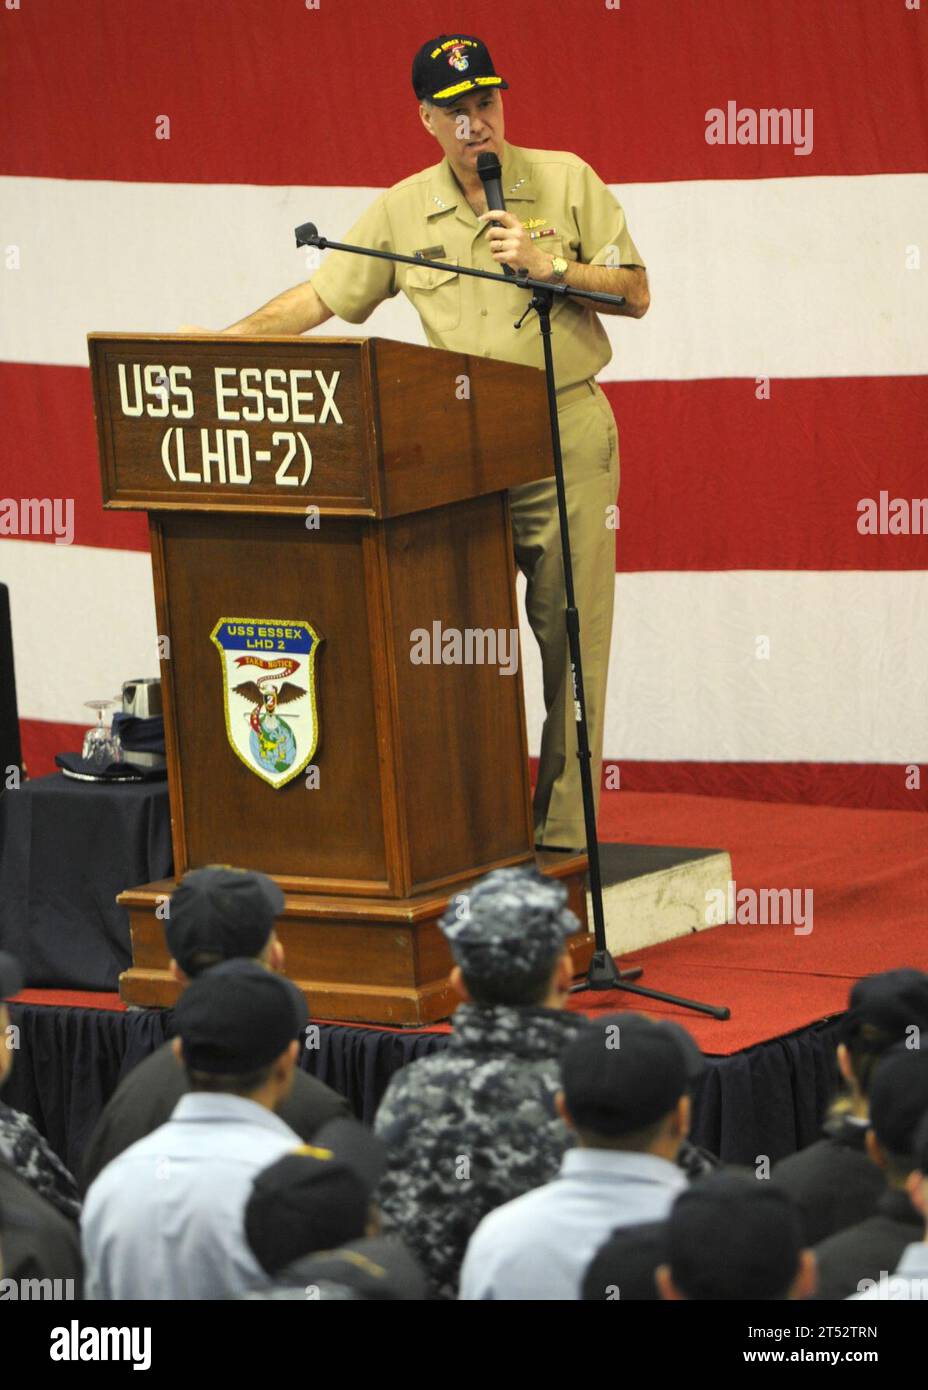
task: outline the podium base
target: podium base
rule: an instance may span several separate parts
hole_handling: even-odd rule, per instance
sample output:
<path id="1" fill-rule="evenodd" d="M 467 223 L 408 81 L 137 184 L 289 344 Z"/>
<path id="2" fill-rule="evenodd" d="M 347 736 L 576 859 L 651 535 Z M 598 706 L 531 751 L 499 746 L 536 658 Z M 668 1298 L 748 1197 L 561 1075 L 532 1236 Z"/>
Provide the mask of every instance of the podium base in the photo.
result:
<path id="1" fill-rule="evenodd" d="M 277 924 L 277 934 L 284 948 L 286 973 L 304 993 L 313 1019 L 421 1028 L 449 1017 L 458 1001 L 447 982 L 453 961 L 438 922 L 452 897 L 478 879 L 456 883 L 453 893 L 430 893 L 404 899 L 286 894 L 285 909 Z M 117 900 L 129 913 L 134 965 L 120 976 L 120 994 L 125 1003 L 146 1007 L 171 1007 L 180 992 L 169 972 L 164 933 L 164 903 L 177 884 L 169 879 L 124 891 Z M 568 943 L 575 975 L 587 972 L 595 942 L 588 928 L 585 884 L 586 854 L 538 851 L 535 856 L 539 869 L 567 886 L 570 906 L 584 926 Z"/>

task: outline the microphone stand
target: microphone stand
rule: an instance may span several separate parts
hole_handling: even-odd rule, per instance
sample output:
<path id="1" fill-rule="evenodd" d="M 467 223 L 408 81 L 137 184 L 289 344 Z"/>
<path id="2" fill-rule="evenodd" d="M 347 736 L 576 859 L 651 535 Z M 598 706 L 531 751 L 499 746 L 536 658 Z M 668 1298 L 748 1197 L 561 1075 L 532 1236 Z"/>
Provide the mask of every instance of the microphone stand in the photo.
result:
<path id="1" fill-rule="evenodd" d="M 566 494 L 557 407 L 550 315 L 555 298 L 569 297 L 619 307 L 625 304 L 624 297 L 531 279 L 521 271 L 509 276 L 433 260 L 336 242 L 320 236 L 314 223 L 304 223 L 295 229 L 297 247 L 312 246 L 436 269 L 526 289 L 532 295 L 525 310 L 513 326 L 518 330 L 532 309 L 538 314 L 542 338 L 565 582 L 566 621 L 577 732 L 577 754 L 579 758 L 595 945 L 585 984 L 574 986 L 572 992 L 620 990 L 724 1019 L 731 1017 L 729 1008 L 698 1002 L 630 983 L 642 974 L 641 966 L 621 971 L 607 948 L 603 910 L 601 872 L 582 671 L 579 614 L 575 603 Z"/>

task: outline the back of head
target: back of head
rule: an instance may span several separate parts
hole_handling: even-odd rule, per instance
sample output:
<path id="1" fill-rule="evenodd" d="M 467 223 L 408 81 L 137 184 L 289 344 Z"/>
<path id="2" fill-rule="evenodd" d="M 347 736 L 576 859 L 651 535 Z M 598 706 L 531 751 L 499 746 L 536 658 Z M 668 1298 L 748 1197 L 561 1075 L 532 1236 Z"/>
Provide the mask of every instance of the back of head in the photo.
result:
<path id="1" fill-rule="evenodd" d="M 186 873 L 169 900 L 165 932 L 168 949 L 182 971 L 191 979 L 224 960 L 261 957 L 266 950 L 285 901 L 283 892 L 273 880 L 263 873 L 224 866 L 207 866 Z"/>
<path id="2" fill-rule="evenodd" d="M 655 1270 L 666 1260 L 666 1222 L 650 1222 L 617 1229 L 592 1260 L 583 1281 L 581 1298 L 585 1301 L 659 1301 L 659 1295 L 655 1280 Z"/>
<path id="3" fill-rule="evenodd" d="M 916 1165 L 915 1149 L 916 1135 L 921 1121 L 928 1111 L 928 1052 L 897 1045 L 879 1059 L 873 1074 L 870 1096 L 870 1123 L 886 1159 L 890 1181 L 900 1185 Z"/>
<path id="4" fill-rule="evenodd" d="M 235 959 L 214 966 L 192 981 L 176 1004 L 174 1019 L 190 1089 L 251 1095 L 269 1082 L 275 1065 L 302 1034 L 309 1016 L 302 993 L 288 979 L 270 972 L 253 960 Z"/>
<path id="5" fill-rule="evenodd" d="M 675 1202 L 666 1229 L 666 1259 L 675 1288 L 682 1297 L 692 1300 L 742 1300 L 765 1301 L 787 1299 L 800 1268 L 802 1242 L 799 1215 L 789 1196 L 771 1184 L 747 1175 L 720 1172 L 695 1181 Z"/>
<path id="6" fill-rule="evenodd" d="M 567 1046 L 562 1061 L 562 1083 L 566 1110 L 584 1145 L 643 1150 L 653 1149 L 662 1138 L 666 1124 L 686 1094 L 698 1052 L 693 1044 L 692 1060 L 677 1028 L 631 1013 L 620 1013 L 589 1022 Z"/>
<path id="7" fill-rule="evenodd" d="M 439 924 L 446 937 L 472 1000 L 479 1005 L 530 1006 L 542 1004 L 550 989 L 553 973 L 569 936 L 580 929 L 580 922 L 567 906 L 567 890 L 560 882 L 546 878 L 531 866 L 493 870 L 468 891 L 454 896 Z"/>
<path id="8" fill-rule="evenodd" d="M 366 1235 L 371 1219 L 371 1197 L 386 1167 L 386 1148 L 382 1141 L 353 1118 L 340 1117 L 321 1127 L 312 1145 L 304 1145 L 278 1160 L 256 1177 L 244 1216 L 245 1234 L 253 1254 L 267 1273 L 274 1276 L 313 1253 L 333 1250 Z"/>
<path id="9" fill-rule="evenodd" d="M 877 973 L 856 982 L 851 991 L 848 1011 L 841 1026 L 841 1040 L 847 1045 L 852 1070 L 862 1093 L 868 1096 L 876 1066 L 882 1056 L 896 1044 L 913 1040 L 917 1048 L 922 1031 L 928 1032 L 928 974 L 920 970 L 906 968 Z"/>

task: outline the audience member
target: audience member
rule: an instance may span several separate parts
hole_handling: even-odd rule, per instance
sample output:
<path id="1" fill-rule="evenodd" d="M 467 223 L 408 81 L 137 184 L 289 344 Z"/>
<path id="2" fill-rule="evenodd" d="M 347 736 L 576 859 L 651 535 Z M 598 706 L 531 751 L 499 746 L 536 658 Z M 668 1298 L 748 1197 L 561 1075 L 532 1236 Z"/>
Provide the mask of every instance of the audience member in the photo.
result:
<path id="1" fill-rule="evenodd" d="M 634 1014 L 616 1014 L 586 1025 L 565 1050 L 562 1068 L 563 1089 L 557 1103 L 565 1123 L 576 1132 L 577 1146 L 566 1152 L 558 1178 L 485 1216 L 470 1242 L 462 1268 L 460 1298 L 530 1300 L 580 1299 L 582 1277 L 611 1229 L 664 1219 L 686 1180 L 675 1161 L 689 1125 L 689 1051 L 681 1044 L 681 1030 Z"/>
<path id="2" fill-rule="evenodd" d="M 737 1173 L 722 1172 L 697 1180 L 675 1201 L 666 1227 L 666 1262 L 658 1267 L 655 1278 L 664 1300 L 713 1300 L 764 1301 L 808 1298 L 815 1290 L 815 1255 L 803 1247 L 799 1214 L 789 1196 L 768 1181 Z"/>
<path id="3" fill-rule="evenodd" d="M 865 1146 L 869 1120 L 869 1088 L 876 1063 L 887 1050 L 907 1037 L 911 1026 L 928 1031 L 928 974 L 914 969 L 899 969 L 876 974 L 856 982 L 851 991 L 848 1012 L 842 1024 L 843 1039 L 837 1049 L 837 1064 L 847 1089 L 830 1110 L 822 1139 L 776 1164 L 772 1180 L 792 1197 L 800 1211 L 806 1244 L 814 1247 L 831 1235 L 872 1215 L 886 1189 L 885 1175 L 868 1157 Z"/>
<path id="4" fill-rule="evenodd" d="M 399 1239 L 381 1237 L 379 1212 L 371 1196 L 384 1171 L 386 1155 L 383 1143 L 354 1119 L 338 1119 L 322 1128 L 315 1144 L 286 1155 L 256 1177 L 245 1213 L 245 1233 L 254 1255 L 273 1280 L 273 1289 L 249 1297 L 366 1300 L 404 1300 L 427 1297 L 424 1277 L 417 1263 Z"/>
<path id="5" fill-rule="evenodd" d="M 912 1144 L 914 1167 L 908 1178 L 907 1189 L 911 1201 L 920 1214 L 922 1231 L 921 1238 L 907 1245 L 893 1270 L 883 1269 L 876 1278 L 862 1280 L 860 1291 L 851 1296 L 852 1301 L 928 1301 L 928 1114 L 920 1122 Z"/>
<path id="6" fill-rule="evenodd" d="M 194 870 L 186 874 L 169 900 L 166 928 L 172 975 L 184 987 L 222 960 L 252 958 L 276 972 L 284 970 L 283 950 L 273 926 L 285 903 L 280 886 L 264 874 L 217 866 Z M 167 1120 L 188 1086 L 169 1041 L 131 1070 L 112 1095 L 97 1122 L 84 1152 L 81 1176 L 85 1191 L 108 1162 Z M 329 1120 L 348 1113 L 347 1101 L 319 1080 L 297 1068 L 290 1093 L 281 1103 L 280 1118 L 304 1140 L 312 1139 L 320 1127 Z"/>
<path id="7" fill-rule="evenodd" d="M 386 1224 L 406 1241 L 425 1270 L 432 1295 L 451 1299 L 456 1295 L 460 1264 L 470 1236 L 486 1212 L 550 1179 L 556 1173 L 568 1139 L 554 1103 L 560 1084 L 560 1056 L 583 1022 L 563 1011 L 572 977 L 564 940 L 580 926 L 566 906 L 567 892 L 561 884 L 522 868 L 496 870 L 452 901 L 441 923 L 456 962 L 451 980 L 463 1002 L 453 1016 L 453 1031 L 448 1049 L 405 1066 L 393 1077 L 378 1112 L 374 1126 L 388 1146 L 388 1167 L 378 1193 Z"/>
<path id="8" fill-rule="evenodd" d="M 862 1281 L 879 1278 L 881 1272 L 894 1270 L 908 1245 L 919 1239 L 924 1221 L 921 1211 L 909 1199 L 909 1178 L 916 1166 L 915 1140 L 921 1119 L 928 1113 L 928 1052 L 898 1048 L 885 1055 L 875 1069 L 870 1092 L 870 1128 L 867 1135 L 867 1150 L 873 1163 L 884 1173 L 887 1184 L 872 1215 L 823 1241 L 815 1250 L 819 1270 L 818 1294 L 821 1299 L 843 1299 L 858 1291 Z"/>
<path id="9" fill-rule="evenodd" d="M 75 1179 L 38 1130 L 30 1117 L 0 1101 L 0 1158 L 40 1195 L 71 1221 L 77 1221 L 80 1211 L 80 1199 Z M 0 997 L 0 1092 L 9 1076 L 13 1066 L 15 1051 L 8 1043 L 10 1017 L 6 1003 Z M 0 953 L 0 995 L 9 996 L 18 993 L 22 986 L 22 975 L 17 961 L 6 953 Z"/>
<path id="10" fill-rule="evenodd" d="M 52 1280 L 52 1293 L 62 1298 L 81 1297 L 82 1269 L 77 1225 L 42 1194 L 4 1155 L 0 1155 L 0 1250 L 3 1278 L 16 1281 Z M 5 953 L 0 953 L 0 1058 L 10 1050 L 3 1046 L 10 1018 L 4 1000 L 22 989 L 22 977 L 17 960 Z"/>
<path id="11" fill-rule="evenodd" d="M 659 1301 L 660 1297 L 655 1278 L 656 1270 L 666 1259 L 666 1222 L 654 1222 L 619 1228 L 596 1254 L 583 1279 L 581 1297 L 585 1301 Z"/>
<path id="12" fill-rule="evenodd" d="M 186 1070 L 188 1087 L 168 1121 L 108 1164 L 88 1192 L 81 1221 L 89 1297 L 108 1299 L 178 1299 L 221 1298 L 268 1285 L 269 1279 L 247 1244 L 244 1227 L 245 1210 L 255 1175 L 298 1146 L 301 1138 L 274 1113 L 291 1088 L 306 1015 L 304 997 L 290 982 L 253 961 L 238 959 L 218 964 L 193 980 L 178 1002 L 175 1015 L 178 1036 L 172 1045 Z"/>

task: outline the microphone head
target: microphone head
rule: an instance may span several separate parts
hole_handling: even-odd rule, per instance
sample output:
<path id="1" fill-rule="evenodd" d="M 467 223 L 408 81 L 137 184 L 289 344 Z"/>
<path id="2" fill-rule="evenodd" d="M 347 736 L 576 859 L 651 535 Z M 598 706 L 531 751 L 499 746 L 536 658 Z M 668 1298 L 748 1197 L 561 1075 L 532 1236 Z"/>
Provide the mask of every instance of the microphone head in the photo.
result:
<path id="1" fill-rule="evenodd" d="M 319 238 L 318 230 L 315 224 L 309 223 L 304 223 L 295 229 L 296 244 L 298 247 L 306 245 L 313 245 Z"/>
<path id="2" fill-rule="evenodd" d="M 501 165 L 498 157 L 493 151 L 486 151 L 479 154 L 477 158 L 477 174 L 483 182 L 501 178 Z"/>

